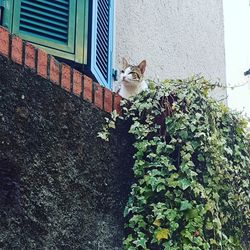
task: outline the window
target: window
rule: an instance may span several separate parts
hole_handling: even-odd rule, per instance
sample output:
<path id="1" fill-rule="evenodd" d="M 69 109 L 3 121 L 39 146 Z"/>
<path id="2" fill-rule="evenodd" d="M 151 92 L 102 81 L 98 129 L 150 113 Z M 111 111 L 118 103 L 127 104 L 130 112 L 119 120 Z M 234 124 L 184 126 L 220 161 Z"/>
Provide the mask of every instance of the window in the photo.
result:
<path id="1" fill-rule="evenodd" d="M 52 55 L 68 60 L 78 65 L 84 65 L 84 70 L 90 71 L 99 83 L 107 87 L 111 88 L 112 70 L 112 33 L 113 11 L 113 0 L 28 0 L 1 0 L 4 2 L 3 21 L 2 19 L 3 26 L 7 27 L 11 32 L 21 37 L 25 40 L 29 41 L 42 48 Z"/>

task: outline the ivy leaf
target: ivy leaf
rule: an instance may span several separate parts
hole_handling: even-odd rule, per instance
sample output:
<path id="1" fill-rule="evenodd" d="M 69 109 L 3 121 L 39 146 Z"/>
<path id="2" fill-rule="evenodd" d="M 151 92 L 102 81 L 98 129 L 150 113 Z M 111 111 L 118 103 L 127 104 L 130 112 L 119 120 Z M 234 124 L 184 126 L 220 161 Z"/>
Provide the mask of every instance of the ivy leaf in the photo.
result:
<path id="1" fill-rule="evenodd" d="M 198 217 L 199 213 L 197 209 L 191 209 L 184 215 L 189 219 L 193 219 L 197 217 Z"/>
<path id="2" fill-rule="evenodd" d="M 246 136 L 245 125 L 240 117 L 209 97 L 208 90 L 217 87 L 216 83 L 212 85 L 202 77 L 197 79 L 194 77 L 187 80 L 168 80 L 156 83 L 156 86 L 130 99 L 130 103 L 123 102 L 125 106 L 123 110 L 124 120 L 131 120 L 130 133 L 134 135 L 136 141 L 133 145 L 135 149 L 134 159 L 135 163 L 133 169 L 136 183 L 132 185 L 130 198 L 123 214 L 129 219 L 125 226 L 131 234 L 124 240 L 124 249 L 130 250 L 141 249 L 154 249 L 177 250 L 181 246 L 185 249 L 228 249 L 241 249 L 245 235 L 249 228 L 247 224 L 249 197 L 247 192 L 249 188 L 250 136 Z M 106 124 L 103 128 L 103 135 L 104 139 L 114 127 L 117 114 L 113 114 L 111 118 L 106 119 Z M 171 238 L 172 232 L 181 236 Z M 230 230 L 224 229 L 230 225 Z M 232 234 L 234 238 L 230 238 Z"/>
<path id="3" fill-rule="evenodd" d="M 250 182 L 249 184 L 250 181 L 249 180 L 245 180 L 244 179 L 243 184 L 242 186 L 246 188 L 250 188 L 249 187 Z"/>
<path id="4" fill-rule="evenodd" d="M 97 137 L 98 137 L 105 141 L 109 141 L 108 133 L 102 132 L 98 132 Z"/>
<path id="5" fill-rule="evenodd" d="M 198 148 L 199 144 L 197 141 L 191 141 L 191 144 L 194 150 L 197 148 Z"/>
<path id="6" fill-rule="evenodd" d="M 136 246 L 138 250 L 138 247 L 143 247 L 141 248 L 146 249 L 146 242 L 147 242 L 145 238 L 139 238 L 141 239 L 137 239 L 137 240 L 133 242 Z"/>
<path id="7" fill-rule="evenodd" d="M 186 140 L 188 137 L 188 132 L 186 131 L 181 131 L 180 130 L 179 135 L 183 140 Z"/>
<path id="8" fill-rule="evenodd" d="M 197 127 L 192 124 L 190 124 L 191 133 L 192 132 L 194 132 L 195 131 Z"/>
<path id="9" fill-rule="evenodd" d="M 166 189 L 165 185 L 161 184 L 157 186 L 156 190 L 159 194 L 160 191 L 166 190 Z"/>
<path id="10" fill-rule="evenodd" d="M 208 230 L 212 230 L 213 228 L 213 223 L 211 222 L 207 222 L 206 225 L 206 229 Z"/>
<path id="11" fill-rule="evenodd" d="M 214 217 L 213 222 L 220 230 L 222 226 L 221 227 L 221 222 L 219 218 L 215 218 Z"/>
<path id="12" fill-rule="evenodd" d="M 168 165 L 167 167 L 169 171 L 176 170 L 176 167 L 173 165 Z"/>
<path id="13" fill-rule="evenodd" d="M 153 222 L 153 226 L 154 225 L 158 227 L 162 224 L 161 223 L 159 219 L 157 219 Z"/>
<path id="14" fill-rule="evenodd" d="M 186 200 L 185 201 L 181 201 L 180 211 L 184 211 L 192 208 L 192 204 L 188 202 L 190 201 Z"/>
<path id="15" fill-rule="evenodd" d="M 169 178 L 166 179 L 167 183 L 170 187 L 176 187 L 178 185 L 178 181 L 175 179 L 178 179 L 179 175 L 180 174 L 174 173 L 172 174 L 171 174 Z"/>
<path id="16" fill-rule="evenodd" d="M 191 182 L 186 178 L 182 178 L 184 179 L 179 180 L 179 185 L 182 190 L 185 190 L 190 186 Z"/>
<path id="17" fill-rule="evenodd" d="M 170 235 L 170 234 L 169 230 L 165 228 L 162 228 L 158 230 L 157 231 L 155 236 L 158 242 L 163 239 L 168 239 Z"/>
<path id="18" fill-rule="evenodd" d="M 209 239 L 211 245 L 214 245 L 219 246 L 216 240 L 211 238 L 210 237 L 210 241 Z"/>
<path id="19" fill-rule="evenodd" d="M 165 214 L 166 214 L 167 219 L 172 222 L 173 221 L 174 221 L 177 216 L 178 218 L 177 211 L 173 209 L 168 209 Z M 173 223 L 171 223 L 171 227 L 173 227 Z"/>
<path id="20" fill-rule="evenodd" d="M 206 203 L 205 208 L 205 210 L 208 211 L 210 211 L 212 214 L 215 209 L 216 209 L 215 202 L 211 200 L 210 200 Z"/>

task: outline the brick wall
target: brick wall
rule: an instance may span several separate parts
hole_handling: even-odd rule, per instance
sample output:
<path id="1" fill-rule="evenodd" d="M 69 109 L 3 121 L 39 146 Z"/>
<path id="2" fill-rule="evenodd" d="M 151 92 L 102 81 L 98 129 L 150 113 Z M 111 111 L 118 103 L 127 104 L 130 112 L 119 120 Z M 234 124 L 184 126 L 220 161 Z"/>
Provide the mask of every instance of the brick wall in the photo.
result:
<path id="1" fill-rule="evenodd" d="M 109 113 L 116 109 L 119 114 L 120 112 L 120 103 L 121 97 L 115 93 L 95 82 L 91 78 L 72 68 L 66 64 L 58 62 L 52 55 L 48 55 L 45 51 L 35 47 L 28 42 L 24 41 L 19 37 L 11 34 L 4 28 L 0 26 L 0 54 L 10 59 L 16 63 L 31 69 L 38 75 L 49 80 L 54 84 L 59 86 L 66 91 L 74 94 L 94 104 L 96 107 Z"/>

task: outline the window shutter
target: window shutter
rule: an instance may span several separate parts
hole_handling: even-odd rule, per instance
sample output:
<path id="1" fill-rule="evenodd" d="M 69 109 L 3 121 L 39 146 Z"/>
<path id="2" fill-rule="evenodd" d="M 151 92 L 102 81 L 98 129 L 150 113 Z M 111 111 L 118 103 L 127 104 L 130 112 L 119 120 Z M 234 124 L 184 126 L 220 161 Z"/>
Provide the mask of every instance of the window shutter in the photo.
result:
<path id="1" fill-rule="evenodd" d="M 113 0 L 93 0 L 92 4 L 92 38 L 91 47 L 92 45 L 91 52 L 91 70 L 94 75 L 99 83 L 109 88 L 111 87 L 112 73 L 112 44 L 113 28 L 112 30 L 113 24 Z"/>
<path id="2" fill-rule="evenodd" d="M 76 0 L 37 0 L 33 1 L 29 0 L 19 0 L 15 1 L 13 22 L 13 33 L 18 34 L 26 40 L 48 47 L 63 51 L 65 52 L 74 53 L 75 27 L 76 4 Z"/>
<path id="3" fill-rule="evenodd" d="M 11 32 L 36 45 L 44 49 L 50 54 L 76 63 L 77 67 L 88 73 L 92 74 L 99 83 L 111 89 L 112 73 L 112 58 L 113 18 L 113 4 L 114 0 L 6 0 L 9 1 L 9 12 L 5 11 L 3 23 Z"/>

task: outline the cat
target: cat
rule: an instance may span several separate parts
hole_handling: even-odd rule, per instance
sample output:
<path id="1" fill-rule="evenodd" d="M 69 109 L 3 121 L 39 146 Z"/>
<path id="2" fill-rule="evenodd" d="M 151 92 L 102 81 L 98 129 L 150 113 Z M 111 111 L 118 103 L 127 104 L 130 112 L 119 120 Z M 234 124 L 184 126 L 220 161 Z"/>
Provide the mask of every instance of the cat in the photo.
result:
<path id="1" fill-rule="evenodd" d="M 143 60 L 140 64 L 136 66 L 132 65 L 129 64 L 125 58 L 123 58 L 123 70 L 121 71 L 120 78 L 120 84 L 121 86 L 119 91 L 118 92 L 120 96 L 127 99 L 138 94 L 143 91 L 149 88 L 145 80 L 143 80 L 143 76 L 145 71 L 146 65 L 146 60 Z"/>

